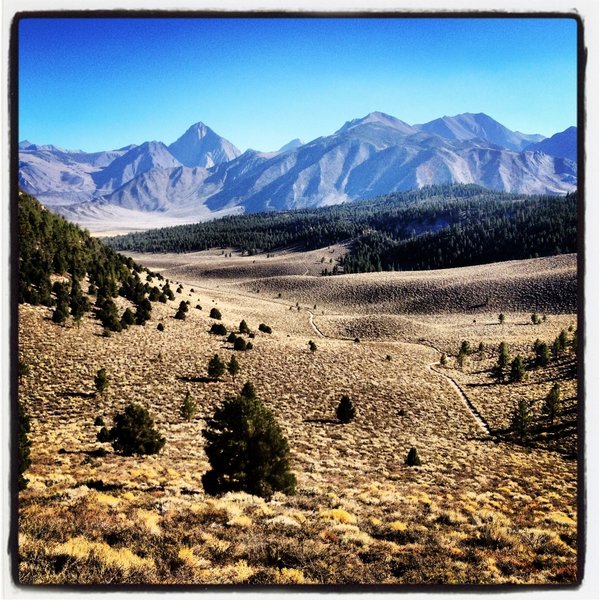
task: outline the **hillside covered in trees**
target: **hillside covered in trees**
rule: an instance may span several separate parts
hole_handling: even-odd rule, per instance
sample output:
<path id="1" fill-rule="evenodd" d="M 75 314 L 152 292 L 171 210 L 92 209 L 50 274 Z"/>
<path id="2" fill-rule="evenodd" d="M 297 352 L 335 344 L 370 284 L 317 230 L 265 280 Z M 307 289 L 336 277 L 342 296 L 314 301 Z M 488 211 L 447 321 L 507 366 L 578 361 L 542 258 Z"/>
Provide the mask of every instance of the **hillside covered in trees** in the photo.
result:
<path id="1" fill-rule="evenodd" d="M 118 331 L 130 324 L 142 324 L 148 320 L 151 309 L 151 300 L 166 299 L 171 289 L 152 289 L 147 280 L 143 283 L 140 276 L 144 269 L 129 258 L 119 254 L 77 226 L 48 211 L 32 196 L 19 191 L 18 204 L 18 302 L 55 307 L 52 320 L 57 323 L 62 323 L 71 315 L 76 321 L 92 309 L 108 331 Z M 126 297 L 136 308 L 136 312 L 126 309 L 127 314 L 119 315 L 112 299 L 118 296 Z M 95 306 L 91 305 L 90 298 L 95 299 Z"/>
<path id="2" fill-rule="evenodd" d="M 106 242 L 117 250 L 148 252 L 183 252 L 198 251 L 216 247 L 231 247 L 250 254 L 292 247 L 304 250 L 314 249 L 342 242 L 351 242 L 349 253 L 340 263 L 345 272 L 362 272 L 398 269 L 425 269 L 458 266 L 576 252 L 577 194 L 564 197 L 516 195 L 489 191 L 475 185 L 445 185 L 427 187 L 415 191 L 391 194 L 371 200 L 316 209 L 228 217 L 210 222 L 159 229 L 112 238 Z"/>

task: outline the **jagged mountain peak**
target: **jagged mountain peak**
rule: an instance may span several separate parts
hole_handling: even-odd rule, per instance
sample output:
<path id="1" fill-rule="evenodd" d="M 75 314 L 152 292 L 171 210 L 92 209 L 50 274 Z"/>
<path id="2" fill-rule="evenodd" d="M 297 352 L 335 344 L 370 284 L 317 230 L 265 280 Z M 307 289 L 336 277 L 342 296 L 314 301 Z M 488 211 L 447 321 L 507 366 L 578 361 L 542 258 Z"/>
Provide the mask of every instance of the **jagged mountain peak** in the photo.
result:
<path id="1" fill-rule="evenodd" d="M 242 153 L 230 142 L 216 133 L 201 121 L 199 121 L 188 128 L 182 136 L 168 146 L 169 151 L 184 165 L 190 167 L 202 166 L 206 168 L 232 160 Z"/>
<path id="2" fill-rule="evenodd" d="M 521 147 L 540 141 L 541 136 L 523 134 L 510 130 L 484 113 L 467 113 L 443 117 L 422 125 L 410 125 L 386 113 L 376 111 L 345 123 L 338 131 L 303 144 L 299 139 L 293 140 L 276 152 L 240 151 L 201 121 L 194 123 L 170 147 L 156 140 L 114 151 L 77 156 L 48 150 L 32 150 L 33 145 L 20 148 L 19 182 L 24 189 L 39 196 L 49 207 L 92 200 L 91 206 L 71 211 L 72 217 L 82 222 L 85 212 L 93 206 L 98 218 L 114 219 L 114 213 L 101 207 L 114 206 L 132 213 L 159 212 L 167 218 L 204 219 L 234 212 L 251 212 L 321 206 L 440 183 L 475 183 L 490 189 L 513 192 L 563 194 L 577 187 L 577 164 L 563 155 L 552 155 L 541 147 L 523 151 Z M 563 133 L 576 141 L 577 135 L 574 129 Z"/>

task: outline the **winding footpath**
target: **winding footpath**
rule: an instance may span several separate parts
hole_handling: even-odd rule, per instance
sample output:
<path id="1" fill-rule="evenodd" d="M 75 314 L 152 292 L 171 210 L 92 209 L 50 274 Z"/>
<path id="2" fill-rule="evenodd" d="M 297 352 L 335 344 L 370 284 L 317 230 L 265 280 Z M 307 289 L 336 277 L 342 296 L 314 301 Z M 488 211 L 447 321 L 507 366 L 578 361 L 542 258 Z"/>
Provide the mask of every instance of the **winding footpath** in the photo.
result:
<path id="1" fill-rule="evenodd" d="M 470 411 L 473 417 L 478 424 L 481 430 L 488 436 L 492 436 L 489 426 L 484 418 L 470 400 L 462 388 L 455 379 L 434 367 L 439 366 L 439 362 L 433 362 L 428 365 L 428 369 L 434 373 L 446 379 L 459 395 L 464 403 Z"/>
<path id="2" fill-rule="evenodd" d="M 454 378 L 438 369 L 439 361 L 428 364 L 427 366 L 430 371 L 445 379 L 457 393 L 463 403 L 467 408 L 483 433 L 490 437 L 493 437 L 487 422 L 468 397 L 464 390 Z M 311 327 L 318 336 L 322 338 L 339 339 L 346 341 L 353 341 L 348 338 L 332 338 L 321 331 L 314 321 L 314 314 L 308 309 L 309 319 L 309 323 Z M 437 348 L 433 346 L 425 344 L 418 344 L 433 349 L 441 355 L 441 351 Z"/>

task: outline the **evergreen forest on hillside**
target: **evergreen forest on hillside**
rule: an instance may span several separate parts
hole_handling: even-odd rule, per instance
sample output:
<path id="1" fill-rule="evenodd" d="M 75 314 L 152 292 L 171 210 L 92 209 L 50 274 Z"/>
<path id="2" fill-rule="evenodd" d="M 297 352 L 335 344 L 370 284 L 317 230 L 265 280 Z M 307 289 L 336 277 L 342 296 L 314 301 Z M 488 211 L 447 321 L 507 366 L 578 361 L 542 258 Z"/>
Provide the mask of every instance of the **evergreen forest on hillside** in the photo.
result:
<path id="1" fill-rule="evenodd" d="M 62 323 L 71 315 L 76 322 L 93 309 L 107 331 L 118 331 L 132 324 L 143 325 L 150 317 L 151 301 L 166 299 L 173 294 L 166 282 L 161 289 L 149 285 L 155 275 L 160 280 L 162 276 L 148 272 L 143 283 L 141 276 L 145 270 L 131 259 L 119 254 L 85 231 L 47 210 L 32 196 L 19 191 L 18 204 L 18 302 L 54 307 L 52 321 Z M 135 312 L 128 308 L 119 316 L 113 297 L 122 296 L 135 305 Z M 90 297 L 95 298 L 94 307 L 90 301 Z"/>
<path id="2" fill-rule="evenodd" d="M 577 193 L 565 197 L 510 194 L 486 190 L 478 185 L 431 185 L 415 191 L 388 194 L 374 199 L 316 209 L 262 213 L 227 217 L 209 222 L 151 230 L 108 239 L 107 243 L 116 250 L 147 252 L 190 252 L 218 248 L 233 248 L 250 255 L 286 248 L 309 250 L 340 243 L 349 243 L 349 253 L 332 270 L 324 269 L 322 274 L 365 272 L 386 270 L 434 269 L 577 252 Z"/>

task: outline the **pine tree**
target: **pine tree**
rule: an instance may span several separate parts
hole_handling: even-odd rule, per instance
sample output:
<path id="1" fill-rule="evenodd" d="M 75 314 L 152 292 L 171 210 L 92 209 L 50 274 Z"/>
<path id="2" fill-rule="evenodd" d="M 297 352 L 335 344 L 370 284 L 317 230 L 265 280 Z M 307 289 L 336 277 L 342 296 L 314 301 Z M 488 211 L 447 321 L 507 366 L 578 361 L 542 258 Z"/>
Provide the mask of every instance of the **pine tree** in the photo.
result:
<path id="1" fill-rule="evenodd" d="M 68 306 L 64 301 L 59 301 L 53 313 L 51 318 L 54 323 L 61 324 L 65 322 L 68 316 Z"/>
<path id="2" fill-rule="evenodd" d="M 253 390 L 248 389 L 246 394 L 227 397 L 222 406 L 218 408 L 203 431 L 203 435 L 206 440 L 205 451 L 212 468 L 202 476 L 202 483 L 207 494 L 214 495 L 231 491 L 241 491 L 261 497 L 270 498 L 275 492 L 280 491 L 286 494 L 294 494 L 296 486 L 296 478 L 290 470 L 289 459 L 289 446 L 273 415 L 256 397 Z"/>
<path id="3" fill-rule="evenodd" d="M 504 324 L 505 320 L 505 315 L 502 313 L 500 313 L 498 317 L 499 322 L 502 326 Z"/>
<path id="4" fill-rule="evenodd" d="M 538 338 L 534 343 L 533 347 L 535 354 L 535 362 L 537 366 L 547 366 L 550 361 L 550 351 L 548 347 L 547 343 L 540 341 Z"/>
<path id="5" fill-rule="evenodd" d="M 243 387 L 240 393 L 240 395 L 246 398 L 250 399 L 254 399 L 257 397 L 256 392 L 254 385 L 250 382 L 246 382 Z"/>
<path id="6" fill-rule="evenodd" d="M 562 406 L 560 389 L 558 384 L 554 383 L 550 391 L 544 400 L 542 408 L 542 413 L 546 415 L 551 424 L 553 424 L 556 418 L 560 416 L 562 412 Z"/>
<path id="7" fill-rule="evenodd" d="M 226 367 L 224 362 L 220 358 L 218 354 L 215 354 L 209 361 L 207 370 L 208 376 L 214 379 L 219 379 L 225 372 Z"/>
<path id="8" fill-rule="evenodd" d="M 560 333 L 557 339 L 558 339 L 559 348 L 562 353 L 566 350 L 568 343 L 568 336 L 567 332 L 564 328 Z"/>
<path id="9" fill-rule="evenodd" d="M 228 372 L 231 376 L 234 382 L 235 382 L 235 378 L 239 372 L 240 370 L 240 366 L 235 356 L 232 355 L 229 362 L 227 366 L 227 370 Z"/>
<path id="10" fill-rule="evenodd" d="M 463 369 L 467 363 L 468 359 L 467 354 L 461 349 L 457 357 L 457 363 L 460 368 Z"/>
<path id="11" fill-rule="evenodd" d="M 529 432 L 532 420 L 531 409 L 530 405 L 525 399 L 520 398 L 517 406 L 513 412 L 511 419 L 511 429 L 519 438 L 522 442 Z"/>
<path id="12" fill-rule="evenodd" d="M 347 395 L 343 395 L 340 400 L 340 402 L 336 410 L 336 415 L 339 421 L 346 424 L 353 420 L 355 416 L 355 409 L 351 400 Z"/>
<path id="13" fill-rule="evenodd" d="M 412 447 L 409 451 L 404 463 L 408 466 L 421 466 L 421 460 L 415 447 Z"/>
<path id="14" fill-rule="evenodd" d="M 221 312 L 215 307 L 213 307 L 210 312 L 209 317 L 214 319 L 219 320 L 222 318 Z"/>
<path id="15" fill-rule="evenodd" d="M 129 326 L 134 324 L 135 322 L 135 317 L 133 312 L 128 306 L 123 313 L 121 317 L 121 323 L 123 327 Z"/>
<path id="16" fill-rule="evenodd" d="M 448 361 L 446 353 L 445 352 L 441 354 L 440 361 L 440 365 L 442 366 L 446 366 Z"/>
<path id="17" fill-rule="evenodd" d="M 315 342 L 311 340 L 308 343 L 309 348 L 311 352 L 312 353 L 316 352 L 317 348 L 317 346 Z"/>
<path id="18" fill-rule="evenodd" d="M 185 396 L 182 404 L 180 410 L 181 417 L 186 421 L 190 421 L 197 412 L 197 406 L 196 402 L 192 398 L 190 392 L 188 391 Z"/>
<path id="19" fill-rule="evenodd" d="M 166 441 L 154 427 L 154 422 L 145 408 L 138 404 L 131 403 L 125 408 L 124 412 L 116 415 L 114 419 L 114 425 L 108 433 L 108 437 L 115 451 L 127 456 L 149 454 L 156 454 L 161 450 Z"/>
<path id="20" fill-rule="evenodd" d="M 524 362 L 521 356 L 517 355 L 514 359 L 511 364 L 511 368 L 510 373 L 511 381 L 515 382 L 519 382 L 523 380 L 525 376 L 525 367 Z"/>
<path id="21" fill-rule="evenodd" d="M 89 301 L 83 294 L 78 281 L 74 278 L 72 281 L 70 298 L 69 303 L 71 314 L 76 322 L 78 323 L 85 314 L 90 310 L 91 306 Z"/>
<path id="22" fill-rule="evenodd" d="M 102 394 L 107 388 L 109 384 L 109 379 L 105 370 L 106 369 L 102 368 L 98 370 L 96 375 L 94 379 L 94 383 L 97 393 Z"/>
<path id="23" fill-rule="evenodd" d="M 498 359 L 498 366 L 502 369 L 506 368 L 509 362 L 508 346 L 505 342 L 501 342 L 498 350 L 499 354 Z"/>
<path id="24" fill-rule="evenodd" d="M 243 320 L 240 322 L 239 329 L 239 333 L 242 334 L 246 334 L 250 333 L 250 330 L 245 320 Z"/>

